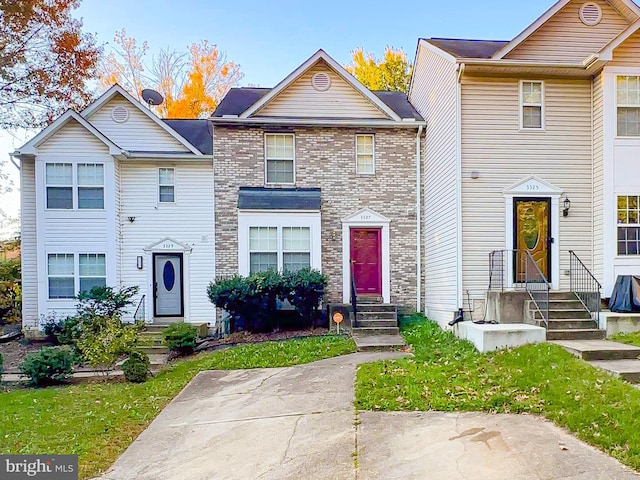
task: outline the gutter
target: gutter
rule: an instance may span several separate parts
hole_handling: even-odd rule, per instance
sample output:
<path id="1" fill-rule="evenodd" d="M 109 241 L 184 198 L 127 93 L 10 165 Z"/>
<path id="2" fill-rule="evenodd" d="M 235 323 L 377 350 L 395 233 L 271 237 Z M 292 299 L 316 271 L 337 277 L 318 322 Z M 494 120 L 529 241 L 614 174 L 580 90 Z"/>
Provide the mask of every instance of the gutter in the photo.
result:
<path id="1" fill-rule="evenodd" d="M 423 125 L 419 125 L 416 136 L 416 226 L 417 242 L 416 287 L 416 311 L 420 314 L 422 305 L 421 298 L 421 291 L 422 287 L 421 274 L 421 220 L 421 142 L 421 136 L 423 129 Z"/>
<path id="2" fill-rule="evenodd" d="M 160 160 L 180 160 L 203 161 L 213 161 L 213 155 L 196 155 L 189 153 L 141 153 L 129 152 L 125 150 L 122 150 L 122 159 L 137 159 Z"/>
<path id="3" fill-rule="evenodd" d="M 249 118 L 240 118 L 236 116 L 227 116 L 225 117 L 212 117 L 209 119 L 213 124 L 240 125 L 272 125 L 317 126 L 339 126 L 393 128 L 409 128 L 414 129 L 418 126 L 426 126 L 426 122 L 413 119 L 404 119 L 400 121 L 390 120 L 375 120 L 343 119 L 328 119 L 324 120 L 281 117 L 277 118 L 257 118 L 253 117 Z"/>
<path id="4" fill-rule="evenodd" d="M 9 154 L 9 159 L 11 163 L 15 166 L 18 171 L 21 171 L 21 167 L 17 162 L 16 164 L 15 158 L 14 156 L 16 152 Z"/>

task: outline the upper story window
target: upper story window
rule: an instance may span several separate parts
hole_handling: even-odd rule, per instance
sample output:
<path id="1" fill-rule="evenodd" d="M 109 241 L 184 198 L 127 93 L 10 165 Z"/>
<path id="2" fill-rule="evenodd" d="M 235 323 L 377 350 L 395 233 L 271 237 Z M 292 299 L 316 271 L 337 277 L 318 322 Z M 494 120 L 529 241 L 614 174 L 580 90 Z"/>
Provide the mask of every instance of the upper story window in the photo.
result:
<path id="1" fill-rule="evenodd" d="M 356 174 L 375 174 L 375 158 L 374 135 L 370 134 L 360 134 L 356 136 Z"/>
<path id="2" fill-rule="evenodd" d="M 636 255 L 640 254 L 640 200 L 638 196 L 617 196 L 617 218 L 618 230 L 617 235 L 618 255 Z"/>
<path id="3" fill-rule="evenodd" d="M 159 184 L 159 203 L 175 203 L 175 168 L 159 168 L 159 174 L 158 178 Z"/>
<path id="4" fill-rule="evenodd" d="M 617 76 L 617 136 L 640 136 L 640 76 Z"/>
<path id="5" fill-rule="evenodd" d="M 74 209 L 74 188 L 77 192 L 76 205 L 78 209 L 104 209 L 104 164 L 80 163 L 76 166 L 77 173 L 74 177 L 73 163 L 46 163 L 45 168 L 46 198 L 46 209 Z"/>
<path id="6" fill-rule="evenodd" d="M 295 181 L 295 169 L 294 134 L 276 134 L 266 133 L 265 139 L 266 177 L 266 184 L 293 184 Z"/>
<path id="7" fill-rule="evenodd" d="M 520 84 L 520 102 L 521 106 L 520 117 L 520 125 L 521 129 L 531 130 L 542 130 L 544 127 L 544 85 L 542 81 L 522 81 Z"/>

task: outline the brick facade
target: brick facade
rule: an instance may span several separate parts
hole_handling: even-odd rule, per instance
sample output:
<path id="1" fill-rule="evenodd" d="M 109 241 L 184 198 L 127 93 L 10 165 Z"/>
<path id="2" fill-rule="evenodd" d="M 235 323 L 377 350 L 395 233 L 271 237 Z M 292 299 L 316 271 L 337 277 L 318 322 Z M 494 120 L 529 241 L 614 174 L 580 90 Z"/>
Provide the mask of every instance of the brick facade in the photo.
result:
<path id="1" fill-rule="evenodd" d="M 391 302 L 400 304 L 409 310 L 415 310 L 416 294 L 416 218 L 415 214 L 416 186 L 416 130 L 387 128 L 374 130 L 336 127 L 299 127 L 282 129 L 253 126 L 228 126 L 216 125 L 214 129 L 214 145 L 216 276 L 227 276 L 238 272 L 237 228 L 238 222 L 238 192 L 240 187 L 265 187 L 264 132 L 295 132 L 295 188 L 322 188 L 322 201 L 321 212 L 322 270 L 329 278 L 328 298 L 329 302 L 342 302 L 342 230 L 341 219 L 364 208 L 368 208 L 390 219 L 390 262 Z M 376 175 L 355 175 L 355 136 L 359 133 L 375 133 Z"/>

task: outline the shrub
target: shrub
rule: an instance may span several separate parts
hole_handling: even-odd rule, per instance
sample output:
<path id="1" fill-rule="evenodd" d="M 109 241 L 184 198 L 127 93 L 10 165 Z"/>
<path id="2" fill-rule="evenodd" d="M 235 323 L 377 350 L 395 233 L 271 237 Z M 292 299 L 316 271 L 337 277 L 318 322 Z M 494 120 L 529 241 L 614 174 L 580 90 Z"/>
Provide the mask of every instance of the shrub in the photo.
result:
<path id="1" fill-rule="evenodd" d="M 83 329 L 80 336 L 75 342 L 83 357 L 92 367 L 108 375 L 120 356 L 131 351 L 137 340 L 139 329 L 139 325 L 126 325 L 117 317 L 108 318 L 102 317 L 94 317 L 100 321 L 91 328 Z M 98 323 L 100 328 L 95 328 Z"/>
<path id="2" fill-rule="evenodd" d="M 117 292 L 113 287 L 105 286 L 101 287 L 94 287 L 88 292 L 81 292 L 78 296 L 79 303 L 76 307 L 77 312 L 77 316 L 84 317 L 122 318 L 122 315 L 126 312 L 125 308 L 133 304 L 133 297 L 137 294 L 139 290 L 137 286 L 120 288 Z"/>
<path id="3" fill-rule="evenodd" d="M 187 354 L 192 353 L 196 344 L 197 333 L 197 329 L 193 326 L 184 322 L 178 322 L 172 324 L 163 331 L 165 342 L 168 348 L 172 351 L 181 354 Z"/>
<path id="4" fill-rule="evenodd" d="M 21 270 L 20 259 L 4 260 L 0 261 L 0 325 L 19 323 L 21 320 L 22 296 L 21 283 Z"/>
<path id="5" fill-rule="evenodd" d="M 56 383 L 66 380 L 71 374 L 76 358 L 72 349 L 67 346 L 61 346 L 59 347 L 45 347 L 36 352 L 31 353 L 27 355 L 19 367 L 21 373 L 29 377 L 29 384 L 35 386 L 42 386 Z"/>
<path id="6" fill-rule="evenodd" d="M 299 315 L 308 322 L 314 328 L 319 315 L 319 307 L 328 283 L 327 278 L 317 270 L 306 268 L 295 272 L 287 272 L 284 277 L 286 298 L 296 310 Z"/>
<path id="7" fill-rule="evenodd" d="M 41 321 L 42 329 L 43 333 L 59 344 L 66 345 L 75 345 L 75 341 L 79 338 L 82 332 L 80 318 L 75 316 L 62 318 L 58 317 L 55 312 L 50 314 Z"/>
<path id="8" fill-rule="evenodd" d="M 150 363 L 149 357 L 145 353 L 135 350 L 131 351 L 127 360 L 123 363 L 122 368 L 126 380 L 133 383 L 142 383 L 148 380 Z"/>

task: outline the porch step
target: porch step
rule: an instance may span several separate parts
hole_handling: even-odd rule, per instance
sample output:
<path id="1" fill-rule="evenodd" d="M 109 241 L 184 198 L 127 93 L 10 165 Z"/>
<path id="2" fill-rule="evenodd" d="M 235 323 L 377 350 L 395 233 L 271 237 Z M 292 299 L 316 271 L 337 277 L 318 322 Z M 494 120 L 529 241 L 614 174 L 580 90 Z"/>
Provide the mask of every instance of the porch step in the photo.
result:
<path id="1" fill-rule="evenodd" d="M 593 328 L 595 329 L 565 329 L 547 330 L 547 340 L 603 340 L 606 335 L 605 331 Z"/>
<path id="2" fill-rule="evenodd" d="M 356 344 L 358 351 L 382 351 L 399 349 L 405 345 L 404 339 L 399 335 L 373 335 L 361 336 L 354 333 L 353 338 Z"/>
<path id="3" fill-rule="evenodd" d="M 399 335 L 399 328 L 396 326 L 386 326 L 364 327 L 360 326 L 352 329 L 352 333 L 355 338 L 356 335 L 363 337 L 368 336 L 389 335 L 394 336 Z"/>
<path id="4" fill-rule="evenodd" d="M 374 319 L 359 319 L 357 324 L 359 329 L 361 326 L 362 328 L 371 327 L 397 327 L 398 323 L 396 319 L 386 319 L 376 318 Z"/>
<path id="5" fill-rule="evenodd" d="M 357 296 L 356 299 L 357 304 L 383 304 L 383 298 L 380 296 L 376 296 L 365 295 L 361 296 Z"/>
<path id="6" fill-rule="evenodd" d="M 589 363 L 594 366 L 605 370 L 622 379 L 631 383 L 640 383 L 640 360 L 635 359 L 623 359 L 621 360 L 604 360 L 590 361 Z"/>
<path id="7" fill-rule="evenodd" d="M 549 314 L 549 319 L 592 319 L 591 315 L 584 308 L 576 309 L 552 309 L 550 308 L 548 312 Z M 533 312 L 534 318 L 539 319 L 543 318 L 542 314 L 536 309 Z"/>
<path id="8" fill-rule="evenodd" d="M 549 323 L 548 330 L 574 330 L 597 329 L 598 327 L 597 322 L 591 319 L 581 319 L 578 318 L 574 319 L 549 319 Z M 544 326 L 544 322 L 542 320 L 540 321 L 541 325 L 539 326 Z"/>
<path id="9" fill-rule="evenodd" d="M 357 311 L 360 315 L 360 313 L 395 313 L 397 310 L 397 306 L 392 304 L 357 304 Z"/>
<path id="10" fill-rule="evenodd" d="M 640 357 L 640 348 L 633 346 L 607 340 L 559 340 L 551 342 L 562 347 L 570 353 L 578 357 L 588 361 L 613 360 L 636 359 Z"/>
<path id="11" fill-rule="evenodd" d="M 136 349 L 150 356 L 153 355 L 165 354 L 169 353 L 169 349 L 165 346 L 137 346 Z"/>
<path id="12" fill-rule="evenodd" d="M 551 292 L 549 292 L 549 301 L 551 302 L 565 300 L 569 300 L 576 301 L 578 300 L 576 294 L 572 292 L 568 291 L 561 292 L 555 291 Z"/>
<path id="13" fill-rule="evenodd" d="M 385 319 L 390 320 L 396 320 L 398 314 L 394 311 L 368 311 L 362 312 L 358 309 L 356 317 L 358 322 L 369 320 L 373 320 L 377 319 L 381 320 Z"/>

